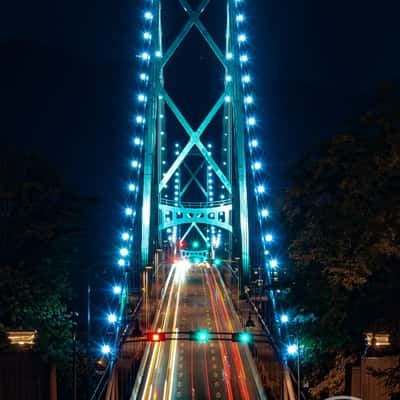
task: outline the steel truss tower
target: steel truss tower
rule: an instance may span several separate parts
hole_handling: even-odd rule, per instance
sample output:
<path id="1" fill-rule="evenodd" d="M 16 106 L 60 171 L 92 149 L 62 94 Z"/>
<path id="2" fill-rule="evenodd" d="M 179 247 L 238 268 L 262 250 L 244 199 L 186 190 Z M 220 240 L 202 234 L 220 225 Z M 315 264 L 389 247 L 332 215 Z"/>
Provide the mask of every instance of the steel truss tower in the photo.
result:
<path id="1" fill-rule="evenodd" d="M 226 23 L 225 48 L 221 49 L 211 35 L 202 20 L 210 2 L 223 0 L 204 0 L 192 9 L 187 0 L 175 0 L 186 12 L 187 20 L 180 32 L 166 49 L 163 37 L 163 0 L 152 0 L 151 11 L 145 12 L 145 17 L 151 24 L 143 36 L 148 39 L 148 49 L 139 56 L 148 72 L 140 77 L 147 85 L 145 114 L 136 118 L 136 123 L 144 125 L 141 220 L 140 261 L 142 266 L 152 262 L 154 251 L 166 241 L 179 249 L 179 244 L 189 240 L 191 236 L 198 238 L 196 253 L 200 256 L 207 253 L 212 255 L 222 240 L 227 258 L 233 259 L 232 250 L 240 259 L 242 282 L 247 283 L 250 273 L 248 171 L 248 150 L 247 129 L 255 122 L 246 116 L 245 86 L 249 78 L 243 75 L 240 67 L 241 49 L 246 39 L 239 30 L 236 10 L 239 0 L 226 0 L 225 19 Z M 220 77 L 224 84 L 218 99 L 198 126 L 192 126 L 173 99 L 173 93 L 167 93 L 165 68 L 192 30 L 199 32 L 223 68 L 225 76 Z M 202 141 L 214 118 L 223 118 L 220 132 L 218 142 L 221 146 L 218 152 Z M 173 134 L 167 130 L 166 115 L 167 111 L 174 116 L 186 134 L 186 143 L 172 145 Z M 193 92 L 187 100 L 196 110 L 196 96 Z M 185 255 L 191 252 L 187 248 Z"/>

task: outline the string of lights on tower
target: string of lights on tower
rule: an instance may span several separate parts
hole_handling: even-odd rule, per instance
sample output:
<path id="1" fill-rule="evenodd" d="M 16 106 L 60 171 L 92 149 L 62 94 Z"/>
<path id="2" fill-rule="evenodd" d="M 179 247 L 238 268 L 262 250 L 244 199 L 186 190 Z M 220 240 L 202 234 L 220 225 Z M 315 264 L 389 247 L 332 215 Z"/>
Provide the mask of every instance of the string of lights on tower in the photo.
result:
<path id="1" fill-rule="evenodd" d="M 277 282 L 279 277 L 279 261 L 274 253 L 276 241 L 275 235 L 270 231 L 271 221 L 271 214 L 268 206 L 268 192 L 265 183 L 264 165 L 262 161 L 263 157 L 262 147 L 256 135 L 257 124 L 257 120 L 254 114 L 255 108 L 255 103 L 253 95 L 253 82 L 250 72 L 249 66 L 251 58 L 247 50 L 248 37 L 246 33 L 246 19 L 244 11 L 244 0 L 235 0 L 235 20 L 238 33 L 237 39 L 237 43 L 239 50 L 239 60 L 238 64 L 241 71 L 241 80 L 244 96 L 243 100 L 246 119 L 246 126 L 248 137 L 248 143 L 250 158 L 251 171 L 253 180 L 258 219 L 260 227 L 262 248 L 265 262 L 264 266 L 269 286 Z M 283 338 L 281 328 L 285 326 L 289 323 L 289 317 L 287 313 L 281 313 L 274 290 L 270 289 L 269 296 L 272 302 L 279 340 Z M 299 350 L 293 351 L 293 344 L 289 344 L 283 354 L 292 355 Z M 228 52 L 226 55 L 227 60 L 235 61 L 233 52 Z M 227 74 L 226 81 L 232 82 L 232 76 Z M 229 96 L 225 101 L 230 101 Z"/>
<path id="2" fill-rule="evenodd" d="M 142 165 L 141 161 L 143 156 L 143 138 L 146 121 L 145 114 L 147 103 L 147 91 L 149 83 L 149 68 L 151 60 L 152 38 L 152 27 L 154 18 L 152 5 L 153 1 L 146 1 L 146 7 L 143 13 L 143 18 L 144 28 L 141 34 L 141 38 L 143 49 L 141 53 L 137 55 L 138 63 L 138 86 L 139 90 L 135 97 L 136 109 L 136 114 L 133 118 L 134 133 L 131 141 L 133 146 L 132 155 L 132 159 L 130 163 L 130 181 L 126 183 L 126 203 L 123 213 L 123 227 L 120 233 L 118 251 L 116 255 L 116 275 L 118 278 L 112 288 L 113 298 L 112 303 L 115 309 L 107 314 L 107 322 L 115 327 L 113 344 L 104 341 L 101 345 L 101 352 L 105 355 L 109 355 L 115 353 L 117 344 L 117 339 L 120 329 L 120 323 L 123 318 L 124 312 L 124 303 L 126 300 L 128 288 L 127 276 L 127 272 L 130 266 L 132 242 L 134 238 L 133 228 L 135 221 L 138 202 L 141 169 Z M 162 55 L 158 52 L 154 56 L 159 57 Z"/>
<path id="3" fill-rule="evenodd" d="M 127 295 L 127 272 L 130 266 L 131 250 L 134 233 L 133 229 L 140 190 L 139 186 L 143 153 L 143 137 L 146 124 L 146 117 L 147 95 L 150 81 L 149 70 L 153 57 L 161 58 L 163 53 L 159 50 L 154 50 L 152 43 L 154 33 L 152 28 L 154 21 L 154 0 L 144 0 L 145 7 L 143 14 L 144 29 L 141 33 L 142 49 L 137 58 L 139 67 L 138 80 L 139 91 L 136 95 L 136 113 L 133 119 L 133 124 L 135 128 L 132 140 L 133 148 L 133 157 L 130 163 L 131 180 L 126 184 L 127 198 L 126 206 L 123 211 L 124 217 L 123 228 L 120 233 L 118 251 L 116 258 L 116 266 L 118 279 L 112 289 L 115 309 L 107 315 L 108 323 L 116 327 L 114 331 L 116 340 L 119 333 L 120 322 L 123 317 L 123 302 Z M 226 59 L 235 68 L 240 68 L 240 79 L 244 95 L 243 104 L 250 159 L 251 173 L 253 179 L 258 218 L 260 226 L 262 248 L 265 262 L 264 267 L 270 285 L 278 280 L 280 263 L 274 254 L 276 246 L 274 233 L 270 231 L 271 219 L 270 211 L 267 206 L 268 202 L 268 192 L 265 184 L 264 165 L 262 161 L 262 146 L 256 134 L 258 122 L 255 113 L 255 101 L 253 95 L 254 84 L 250 72 L 251 56 L 247 50 L 248 36 L 246 32 L 246 17 L 244 13 L 244 0 L 234 0 L 234 8 L 235 22 L 238 34 L 232 41 L 232 48 L 227 50 Z M 289 322 L 288 314 L 280 314 L 275 293 L 271 289 L 270 294 L 278 327 L 278 333 L 281 334 L 280 328 Z M 213 174 L 209 173 L 207 168 L 208 202 L 214 201 L 214 187 Z M 212 227 L 207 235 L 213 246 L 220 242 L 221 232 Z M 113 354 L 116 350 L 117 341 L 114 340 L 114 345 L 104 342 L 101 346 L 102 354 Z M 175 205 L 179 201 L 178 194 L 180 190 L 180 174 L 178 170 L 175 174 L 174 199 Z M 228 72 L 225 76 L 227 92 L 231 94 L 234 77 Z M 176 226 L 169 233 L 175 243 L 178 235 Z M 224 99 L 228 104 L 231 100 L 231 96 L 227 94 Z M 225 195 L 222 187 L 220 198 L 224 199 Z M 180 149 L 178 144 L 175 152 Z M 209 145 L 209 152 L 213 151 Z"/>

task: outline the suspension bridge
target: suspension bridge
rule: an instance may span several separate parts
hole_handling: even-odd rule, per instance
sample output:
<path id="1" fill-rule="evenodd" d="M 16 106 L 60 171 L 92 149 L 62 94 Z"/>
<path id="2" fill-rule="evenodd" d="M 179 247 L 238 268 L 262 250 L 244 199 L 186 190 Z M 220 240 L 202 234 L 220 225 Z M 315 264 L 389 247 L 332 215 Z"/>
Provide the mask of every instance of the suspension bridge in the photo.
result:
<path id="1" fill-rule="evenodd" d="M 295 399 L 300 397 L 293 375 L 287 366 L 287 342 L 282 336 L 282 329 L 288 318 L 280 314 L 278 293 L 268 288 L 278 283 L 281 266 L 275 253 L 276 246 L 268 203 L 268 193 L 264 172 L 261 121 L 256 117 L 253 79 L 246 12 L 246 6 L 255 8 L 256 4 L 242 0 L 144 0 L 137 61 L 138 91 L 136 95 L 137 108 L 134 116 L 133 155 L 130 164 L 131 181 L 127 183 L 127 201 L 115 269 L 119 282 L 114 288 L 115 311 L 107 315 L 114 332 L 100 344 L 108 365 L 92 398 L 121 399 L 257 399 L 273 398 Z M 259 369 L 274 369 L 279 376 L 275 395 Z M 260 346 L 267 346 L 277 363 L 257 359 L 262 351 Z M 209 75 L 202 82 L 198 65 L 191 69 L 190 62 L 205 65 Z M 289 344 L 290 352 L 296 354 L 299 350 L 295 344 Z M 187 72 L 178 77 L 176 70 Z M 214 100 L 208 105 L 207 99 L 213 96 Z M 185 83 L 191 77 L 193 85 Z"/>

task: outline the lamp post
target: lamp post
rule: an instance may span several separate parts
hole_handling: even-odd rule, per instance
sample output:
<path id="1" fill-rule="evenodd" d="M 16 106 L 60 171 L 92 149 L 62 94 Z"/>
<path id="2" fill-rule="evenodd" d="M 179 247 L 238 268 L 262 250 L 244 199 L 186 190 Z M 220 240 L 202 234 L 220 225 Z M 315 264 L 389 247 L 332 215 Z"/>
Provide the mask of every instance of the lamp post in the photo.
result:
<path id="1" fill-rule="evenodd" d="M 300 400 L 301 392 L 301 384 L 300 363 L 300 351 L 299 342 L 299 338 L 296 334 L 296 337 L 295 344 L 291 344 L 287 346 L 287 351 L 290 356 L 296 356 L 296 360 L 297 378 L 297 399 Z"/>
<path id="2" fill-rule="evenodd" d="M 147 265 L 145 266 L 144 277 L 144 282 L 145 302 L 145 324 L 147 330 L 149 327 L 149 309 L 150 305 L 149 288 L 149 272 L 153 269 L 152 265 Z"/>
<path id="3" fill-rule="evenodd" d="M 72 312 L 71 314 L 72 330 L 72 351 L 73 355 L 72 372 L 72 384 L 73 396 L 73 400 L 77 400 L 77 362 L 76 358 L 77 354 L 76 355 L 77 349 L 76 350 L 77 340 L 77 319 L 79 315 L 77 312 Z"/>

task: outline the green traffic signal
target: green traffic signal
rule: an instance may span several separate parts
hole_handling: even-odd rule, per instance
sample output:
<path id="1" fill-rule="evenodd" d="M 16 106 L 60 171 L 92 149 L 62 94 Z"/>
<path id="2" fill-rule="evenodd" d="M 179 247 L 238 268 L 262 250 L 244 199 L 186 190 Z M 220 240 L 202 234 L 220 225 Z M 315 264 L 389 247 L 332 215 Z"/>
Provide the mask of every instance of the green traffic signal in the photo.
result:
<path id="1" fill-rule="evenodd" d="M 198 342 L 205 343 L 209 341 L 209 332 L 204 330 L 200 330 L 198 331 L 194 331 L 190 332 L 190 336 L 189 334 L 191 340 L 194 340 Z"/>
<path id="2" fill-rule="evenodd" d="M 252 342 L 253 341 L 253 337 L 250 333 L 246 332 L 237 332 L 232 334 L 232 341 L 234 342 L 238 342 L 247 344 Z"/>

